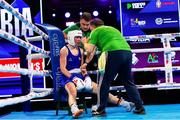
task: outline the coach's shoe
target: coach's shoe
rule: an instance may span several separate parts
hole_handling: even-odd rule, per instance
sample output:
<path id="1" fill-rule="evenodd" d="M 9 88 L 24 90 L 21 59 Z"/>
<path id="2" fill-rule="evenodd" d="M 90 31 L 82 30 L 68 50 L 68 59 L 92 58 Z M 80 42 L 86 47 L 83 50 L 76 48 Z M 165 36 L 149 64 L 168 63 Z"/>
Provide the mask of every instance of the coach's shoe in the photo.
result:
<path id="1" fill-rule="evenodd" d="M 136 107 L 133 111 L 133 113 L 136 114 L 145 114 L 145 108 L 143 106 L 138 108 Z"/>
<path id="2" fill-rule="evenodd" d="M 131 102 L 126 101 L 122 98 L 118 100 L 118 105 L 124 107 L 127 112 L 130 112 L 135 106 L 135 104 Z"/>
<path id="3" fill-rule="evenodd" d="M 92 105 L 91 110 L 92 113 L 97 111 L 98 107 L 98 105 Z"/>
<path id="4" fill-rule="evenodd" d="M 106 116 L 106 114 L 105 110 L 101 110 L 103 111 L 93 111 L 92 114 L 94 116 L 101 117 Z"/>
<path id="5" fill-rule="evenodd" d="M 131 112 L 132 110 L 135 106 L 135 104 L 131 102 L 127 102 L 129 103 L 125 106 L 124 107 L 127 112 Z"/>

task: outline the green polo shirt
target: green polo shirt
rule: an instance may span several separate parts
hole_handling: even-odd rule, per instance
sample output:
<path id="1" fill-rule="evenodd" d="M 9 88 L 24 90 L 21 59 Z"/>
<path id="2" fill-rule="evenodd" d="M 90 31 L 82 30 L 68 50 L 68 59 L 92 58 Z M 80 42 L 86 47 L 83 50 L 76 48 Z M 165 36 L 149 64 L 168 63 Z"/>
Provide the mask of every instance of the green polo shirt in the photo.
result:
<path id="1" fill-rule="evenodd" d="M 130 51 L 131 49 L 129 45 L 118 29 L 115 28 L 110 26 L 102 26 L 98 27 L 91 32 L 90 36 L 90 40 L 87 42 L 96 46 L 97 46 L 98 49 L 103 52 L 106 51 L 124 50 Z"/>

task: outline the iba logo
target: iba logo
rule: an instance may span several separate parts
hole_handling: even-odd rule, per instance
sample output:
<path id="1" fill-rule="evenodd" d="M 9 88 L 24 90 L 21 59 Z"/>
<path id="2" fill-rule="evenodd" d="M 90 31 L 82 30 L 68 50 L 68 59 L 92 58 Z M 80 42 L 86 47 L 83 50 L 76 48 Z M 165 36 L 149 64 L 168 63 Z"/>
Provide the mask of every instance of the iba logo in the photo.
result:
<path id="1" fill-rule="evenodd" d="M 144 2 L 141 2 L 137 3 L 127 3 L 126 7 L 127 5 L 127 9 L 141 9 L 145 7 L 146 3 Z"/>

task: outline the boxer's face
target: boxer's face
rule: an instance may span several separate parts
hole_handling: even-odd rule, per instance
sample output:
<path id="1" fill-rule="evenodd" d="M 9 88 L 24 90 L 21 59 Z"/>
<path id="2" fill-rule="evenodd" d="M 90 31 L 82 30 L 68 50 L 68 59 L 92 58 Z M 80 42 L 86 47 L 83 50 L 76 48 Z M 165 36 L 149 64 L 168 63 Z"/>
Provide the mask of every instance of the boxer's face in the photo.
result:
<path id="1" fill-rule="evenodd" d="M 80 26 L 83 32 L 84 31 L 88 31 L 89 30 L 90 22 L 83 19 L 81 19 L 80 22 Z"/>
<path id="2" fill-rule="evenodd" d="M 80 36 L 75 36 L 74 39 L 76 45 L 79 45 L 81 42 L 82 37 Z"/>

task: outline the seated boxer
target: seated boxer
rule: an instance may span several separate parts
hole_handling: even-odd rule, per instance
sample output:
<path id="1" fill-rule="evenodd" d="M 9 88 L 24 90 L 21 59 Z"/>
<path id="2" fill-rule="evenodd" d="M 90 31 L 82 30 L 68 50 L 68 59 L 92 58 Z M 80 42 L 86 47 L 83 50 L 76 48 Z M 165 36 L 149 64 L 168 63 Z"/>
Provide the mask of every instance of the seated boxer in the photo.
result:
<path id="1" fill-rule="evenodd" d="M 80 48 L 79 45 L 81 43 L 82 33 L 80 30 L 76 30 L 68 32 L 68 44 L 61 49 L 60 52 L 60 68 L 62 75 L 61 81 L 61 85 L 64 86 L 68 94 L 68 103 L 71 109 L 71 110 L 73 117 L 77 117 L 83 113 L 83 110 L 78 108 L 76 100 L 77 95 L 77 91 L 82 91 L 91 92 L 97 94 L 97 84 L 91 80 L 86 70 L 81 71 L 80 68 L 80 67 L 83 63 L 84 59 L 83 61 L 83 49 Z M 109 102 L 114 103 L 112 104 L 117 104 L 124 107 L 127 111 L 131 111 L 133 104 L 133 103 L 125 101 L 125 100 L 117 98 L 118 97 L 111 95 L 113 94 L 109 94 Z"/>

